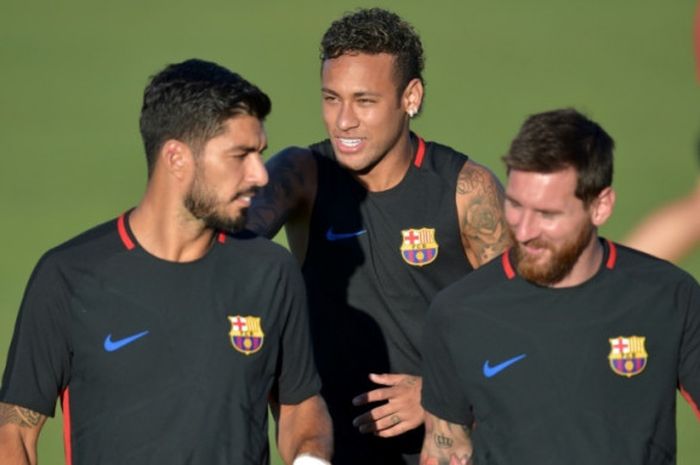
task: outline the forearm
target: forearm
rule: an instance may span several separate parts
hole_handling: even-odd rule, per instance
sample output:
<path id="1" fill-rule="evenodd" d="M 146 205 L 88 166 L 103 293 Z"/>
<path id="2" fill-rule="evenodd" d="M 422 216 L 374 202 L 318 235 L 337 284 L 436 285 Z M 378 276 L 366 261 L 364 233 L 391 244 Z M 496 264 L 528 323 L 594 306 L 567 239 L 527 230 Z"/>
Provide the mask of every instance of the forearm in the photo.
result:
<path id="1" fill-rule="evenodd" d="M 471 441 L 468 434 L 468 430 L 465 426 L 448 422 L 426 412 L 425 419 L 425 425 L 426 429 L 424 442 L 420 460 L 420 465 L 471 465 L 472 447 Z"/>
<path id="2" fill-rule="evenodd" d="M 291 464 L 298 455 L 307 454 L 325 460 L 330 460 L 332 453 L 332 425 L 325 404 L 320 396 L 315 396 L 295 405 L 281 405 L 278 426 L 278 449 L 281 457 L 286 464 Z"/>

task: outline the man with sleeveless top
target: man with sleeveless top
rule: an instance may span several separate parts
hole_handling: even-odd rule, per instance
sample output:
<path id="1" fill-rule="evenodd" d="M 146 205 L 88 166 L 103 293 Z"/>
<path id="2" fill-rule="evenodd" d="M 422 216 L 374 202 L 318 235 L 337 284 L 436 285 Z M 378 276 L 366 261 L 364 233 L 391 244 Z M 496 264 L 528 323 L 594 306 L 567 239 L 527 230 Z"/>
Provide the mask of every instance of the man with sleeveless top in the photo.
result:
<path id="1" fill-rule="evenodd" d="M 421 464 L 426 465 L 453 463 L 538 465 L 547 464 L 676 464 L 676 391 L 680 391 L 700 416 L 697 406 L 700 399 L 700 287 L 692 276 L 667 262 L 599 237 L 597 231 L 612 214 L 616 196 L 612 186 L 614 141 L 600 126 L 575 110 L 563 109 L 533 115 L 526 120 L 504 159 L 508 173 L 504 211 L 516 245 L 497 259 L 437 294 L 427 318 L 423 347 L 423 401 L 426 411 L 426 434 Z"/>
<path id="2" fill-rule="evenodd" d="M 146 194 L 134 209 L 71 240 L 43 255 L 28 285 L 17 322 L 0 393 L 0 464 L 37 464 L 36 445 L 41 428 L 60 395 L 64 414 L 67 465 L 159 464 L 179 465 L 263 465 L 269 463 L 267 406 L 273 392 L 278 404 L 278 447 L 284 462 L 297 465 L 327 465 L 331 449 L 331 424 L 324 404 L 319 395 L 320 383 L 314 367 L 303 282 L 295 259 L 280 247 L 247 231 L 239 231 L 252 196 L 268 179 L 260 154 L 268 144 L 262 122 L 271 109 L 267 95 L 235 73 L 211 62 L 191 60 L 169 66 L 153 77 L 145 90 L 140 123 L 149 168 Z"/>
<path id="3" fill-rule="evenodd" d="M 413 28 L 394 13 L 374 8 L 351 13 L 334 22 L 322 38 L 321 79 L 324 120 L 329 139 L 306 148 L 293 147 L 283 150 L 267 163 L 272 181 L 252 203 L 248 226 L 271 238 L 284 224 L 291 250 L 301 262 L 310 303 L 312 332 L 316 359 L 334 427 L 336 464 L 392 464 L 417 463 L 422 437 L 423 410 L 420 405 L 419 340 L 430 299 L 439 290 L 499 254 L 509 242 L 501 212 L 502 189 L 491 172 L 450 147 L 426 141 L 409 130 L 410 120 L 420 112 L 424 92 L 422 43 Z"/>

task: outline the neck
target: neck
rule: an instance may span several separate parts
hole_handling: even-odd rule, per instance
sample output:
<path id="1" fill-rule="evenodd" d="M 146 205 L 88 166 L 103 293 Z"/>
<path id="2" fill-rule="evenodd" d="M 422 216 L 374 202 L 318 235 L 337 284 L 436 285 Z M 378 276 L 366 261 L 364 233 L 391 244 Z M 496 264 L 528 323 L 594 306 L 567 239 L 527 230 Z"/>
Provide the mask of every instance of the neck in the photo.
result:
<path id="1" fill-rule="evenodd" d="M 602 245 L 597 234 L 593 233 L 591 239 L 588 244 L 581 254 L 571 271 L 566 277 L 550 287 L 556 288 L 560 288 L 577 286 L 591 279 L 598 271 L 602 262 L 604 253 Z"/>
<path id="2" fill-rule="evenodd" d="M 415 151 L 411 139 L 411 135 L 407 125 L 405 129 L 401 134 L 391 149 L 373 166 L 365 172 L 361 173 L 353 173 L 358 182 L 371 192 L 379 192 L 391 189 L 400 183 L 404 178 L 414 156 Z"/>
<path id="3" fill-rule="evenodd" d="M 215 232 L 193 217 L 184 207 L 180 201 L 178 205 L 179 197 L 174 195 L 155 195 L 149 187 L 141 202 L 132 212 L 129 218 L 129 224 L 132 232 L 142 248 L 152 255 L 166 261 L 179 262 L 187 262 L 196 260 L 204 256 L 211 246 Z"/>

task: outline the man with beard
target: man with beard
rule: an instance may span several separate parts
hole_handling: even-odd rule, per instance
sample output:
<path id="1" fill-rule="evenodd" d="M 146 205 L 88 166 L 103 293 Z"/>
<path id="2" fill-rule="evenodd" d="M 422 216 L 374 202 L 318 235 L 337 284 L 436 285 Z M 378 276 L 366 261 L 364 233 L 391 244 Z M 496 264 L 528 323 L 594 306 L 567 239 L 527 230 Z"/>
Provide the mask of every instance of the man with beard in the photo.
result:
<path id="1" fill-rule="evenodd" d="M 78 465 L 113 464 L 269 464 L 267 408 L 271 395 L 278 399 L 278 440 L 280 453 L 286 464 L 326 465 L 331 451 L 330 419 L 319 393 L 320 383 L 313 364 L 302 279 L 294 259 L 280 247 L 250 233 L 222 231 L 240 229 L 253 194 L 268 181 L 261 155 L 267 144 L 263 121 L 271 107 L 266 94 L 236 74 L 211 62 L 190 60 L 169 66 L 152 78 L 145 90 L 140 122 L 148 166 L 148 184 L 143 198 L 134 209 L 71 240 L 45 254 L 32 275 L 19 314 L 0 393 L 0 464 L 35 464 L 37 438 L 47 416 L 52 416 L 59 395 L 64 413 L 67 463 Z"/>
<path id="2" fill-rule="evenodd" d="M 271 238 L 284 223 L 290 247 L 301 263 L 309 297 L 313 341 L 323 392 L 334 424 L 335 464 L 396 465 L 417 464 L 423 435 L 423 410 L 420 404 L 420 336 L 430 299 L 441 289 L 500 254 L 509 243 L 502 211 L 502 188 L 489 170 L 448 146 L 422 139 L 410 130 L 411 119 L 419 113 L 423 102 L 423 46 L 414 28 L 396 14 L 375 7 L 350 13 L 332 23 L 321 42 L 321 81 L 322 111 L 328 139 L 307 147 L 290 147 L 268 161 L 271 181 L 252 204 L 250 228 Z"/>
<path id="3" fill-rule="evenodd" d="M 612 214 L 616 194 L 612 190 L 613 141 L 599 125 L 572 109 L 535 114 L 527 119 L 504 158 L 508 173 L 505 214 L 515 246 L 500 257 L 440 293 L 431 305 L 423 340 L 423 404 L 426 411 L 426 434 L 421 459 L 422 464 L 472 463 L 479 464 L 675 464 L 675 404 L 677 387 L 696 410 L 700 392 L 700 285 L 689 275 L 669 263 L 599 237 L 596 231 Z"/>

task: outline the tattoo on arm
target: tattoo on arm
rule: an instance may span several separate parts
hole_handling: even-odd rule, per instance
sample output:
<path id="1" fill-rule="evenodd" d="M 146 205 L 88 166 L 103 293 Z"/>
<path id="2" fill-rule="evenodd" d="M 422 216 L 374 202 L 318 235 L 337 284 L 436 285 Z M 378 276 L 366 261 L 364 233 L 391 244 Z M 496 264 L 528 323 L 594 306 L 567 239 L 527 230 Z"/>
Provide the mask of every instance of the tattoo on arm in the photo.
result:
<path id="1" fill-rule="evenodd" d="M 503 213 L 504 192 L 502 187 L 496 178 L 485 168 L 473 162 L 466 162 L 459 175 L 457 187 L 457 199 L 463 240 L 467 254 L 477 267 L 482 265 L 501 253 L 509 246 L 511 241 Z"/>
<path id="2" fill-rule="evenodd" d="M 438 418 L 430 414 L 426 414 L 426 429 L 424 443 L 420 459 L 420 465 L 471 465 L 472 447 L 468 429 L 463 425 L 455 424 Z"/>
<path id="3" fill-rule="evenodd" d="M 295 148 L 290 148 L 273 157 L 266 165 L 270 179 L 268 184 L 259 191 L 253 199 L 253 203 L 248 212 L 246 227 L 261 235 L 271 238 L 277 233 L 286 222 L 289 217 L 302 207 L 305 200 L 303 195 L 308 181 L 308 174 L 305 168 L 309 160 L 304 160 L 308 152 Z"/>
<path id="4" fill-rule="evenodd" d="M 29 409 L 10 404 L 0 403 L 0 426 L 7 424 L 13 424 L 18 425 L 21 427 L 31 428 L 39 425 L 44 417 L 43 415 Z"/>

